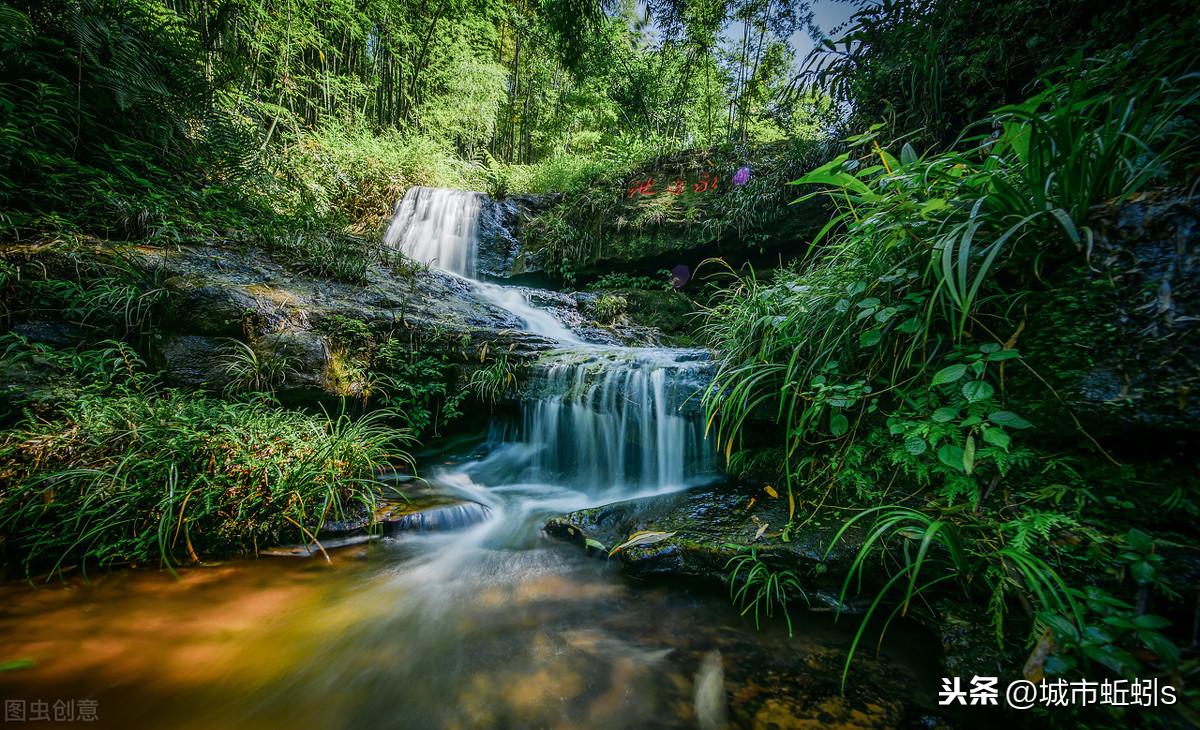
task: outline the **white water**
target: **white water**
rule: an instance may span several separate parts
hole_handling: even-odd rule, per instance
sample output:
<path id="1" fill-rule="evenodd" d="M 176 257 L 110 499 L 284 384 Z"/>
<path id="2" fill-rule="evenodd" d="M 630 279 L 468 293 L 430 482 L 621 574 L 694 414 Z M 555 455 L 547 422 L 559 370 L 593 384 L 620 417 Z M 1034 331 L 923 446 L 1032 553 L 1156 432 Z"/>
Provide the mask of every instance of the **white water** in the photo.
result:
<path id="1" fill-rule="evenodd" d="M 539 446 L 530 465 L 535 476 L 543 480 L 581 486 L 596 494 L 611 494 L 625 489 L 646 490 L 676 489 L 713 471 L 711 452 L 704 443 L 703 422 L 695 393 L 705 384 L 708 363 L 696 357 L 695 351 L 639 348 L 610 348 L 556 353 L 554 363 L 532 374 L 531 391 L 539 397 L 528 399 L 523 410 L 522 437 Z"/>
<path id="2" fill-rule="evenodd" d="M 557 341 L 564 347 L 546 354 L 541 364 L 531 366 L 519 423 L 494 430 L 488 455 L 478 461 L 434 472 L 430 478 L 444 488 L 488 507 L 496 522 L 511 522 L 526 530 L 537 515 L 566 511 L 634 495 L 676 490 L 715 475 L 712 451 L 704 439 L 702 414 L 697 401 L 709 373 L 704 351 L 603 346 L 587 343 L 550 312 L 532 305 L 526 289 L 475 280 L 481 216 L 490 199 L 481 193 L 429 188 L 412 188 L 398 204 L 384 242 L 412 258 L 470 280 L 480 297 L 514 314 L 529 332 Z"/>
<path id="3" fill-rule="evenodd" d="M 484 282 L 476 281 L 473 286 L 481 296 L 501 308 L 508 310 L 524 323 L 526 329 L 533 333 L 556 341 L 564 345 L 581 345 L 583 341 L 550 313 L 536 307 L 530 303 L 528 297 L 521 289 Z"/>
<path id="4" fill-rule="evenodd" d="M 480 212 L 486 197 L 483 193 L 435 188 L 416 187 L 409 189 L 397 206 L 384 238 L 385 246 L 401 251 L 410 258 L 467 278 L 475 277 Z"/>
<path id="5" fill-rule="evenodd" d="M 488 198 L 482 193 L 440 188 L 413 187 L 409 189 L 396 207 L 384 238 L 385 245 L 415 260 L 471 280 L 477 293 L 495 305 L 510 312 L 524 323 L 528 331 L 568 345 L 582 344 L 582 340 L 550 314 L 533 306 L 521 289 L 476 281 L 477 253 L 482 209 Z"/>

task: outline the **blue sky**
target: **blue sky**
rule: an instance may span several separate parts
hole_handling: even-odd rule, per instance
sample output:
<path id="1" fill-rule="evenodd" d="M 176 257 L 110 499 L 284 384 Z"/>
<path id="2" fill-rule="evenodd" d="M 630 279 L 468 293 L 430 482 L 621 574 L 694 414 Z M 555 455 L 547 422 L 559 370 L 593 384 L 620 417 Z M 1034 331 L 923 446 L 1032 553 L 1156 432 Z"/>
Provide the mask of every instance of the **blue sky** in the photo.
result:
<path id="1" fill-rule="evenodd" d="M 838 26 L 848 20 L 855 10 L 855 5 L 849 2 L 835 2 L 831 0 L 818 0 L 812 4 L 814 15 L 814 22 L 825 35 L 829 35 Z M 796 51 L 797 60 L 802 60 L 813 47 L 814 43 L 805 30 L 794 33 L 790 40 Z"/>
<path id="2" fill-rule="evenodd" d="M 833 36 L 836 28 L 846 22 L 861 3 L 850 0 L 813 0 L 811 6 L 814 16 L 814 23 L 824 36 Z M 815 45 L 806 28 L 798 31 L 790 37 L 790 43 L 795 51 L 796 64 L 802 64 L 805 58 Z M 742 22 L 734 21 L 728 24 L 723 35 L 727 44 L 735 45 L 741 42 Z M 645 30 L 650 38 L 657 40 L 658 32 L 656 20 L 651 18 L 650 27 Z M 647 11 L 644 2 L 637 3 L 637 12 L 642 15 Z"/>

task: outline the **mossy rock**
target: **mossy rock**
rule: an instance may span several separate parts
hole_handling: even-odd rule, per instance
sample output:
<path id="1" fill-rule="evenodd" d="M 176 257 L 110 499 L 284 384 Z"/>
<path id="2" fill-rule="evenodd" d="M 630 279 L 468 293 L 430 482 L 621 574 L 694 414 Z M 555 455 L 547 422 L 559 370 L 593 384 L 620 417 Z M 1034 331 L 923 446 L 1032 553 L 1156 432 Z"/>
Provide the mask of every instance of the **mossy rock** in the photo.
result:
<path id="1" fill-rule="evenodd" d="M 549 520 L 545 527 L 546 534 L 583 546 L 591 539 L 611 550 L 639 531 L 667 533 L 671 536 L 653 543 L 625 548 L 613 555 L 631 575 L 690 578 L 724 584 L 729 560 L 752 545 L 765 562 L 787 567 L 800 575 L 815 604 L 836 605 L 842 582 L 861 543 L 863 532 L 851 528 L 836 545 L 830 546 L 840 524 L 805 525 L 791 531 L 786 542 L 780 533 L 789 520 L 787 495 L 772 497 L 764 490 L 726 483 L 694 488 L 681 492 L 642 499 L 630 500 L 582 510 Z M 863 583 L 869 587 L 877 578 L 868 572 Z"/>

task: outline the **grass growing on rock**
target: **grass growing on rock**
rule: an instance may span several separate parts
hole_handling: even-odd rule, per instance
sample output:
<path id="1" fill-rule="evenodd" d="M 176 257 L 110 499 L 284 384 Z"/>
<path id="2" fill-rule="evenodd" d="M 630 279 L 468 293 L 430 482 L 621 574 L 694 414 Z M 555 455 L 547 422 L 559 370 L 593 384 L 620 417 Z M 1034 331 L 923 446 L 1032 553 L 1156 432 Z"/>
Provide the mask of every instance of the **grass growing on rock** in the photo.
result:
<path id="1" fill-rule="evenodd" d="M 172 564 L 246 553 L 285 541 L 306 541 L 319 537 L 323 524 L 369 511 L 375 501 L 375 470 L 411 462 L 404 449 L 411 441 L 407 431 L 390 426 L 388 411 L 376 411 L 356 419 L 343 415 L 314 414 L 280 408 L 265 397 L 229 401 L 157 387 L 131 352 L 117 345 L 112 358 L 78 359 L 76 354 L 40 348 L 34 353 L 39 367 L 56 362 L 68 371 L 75 365 L 108 373 L 87 378 L 81 392 L 50 409 L 32 410 L 0 440 L 0 533 L 9 556 L 31 572 L 74 565 L 103 567 L 142 563 Z"/>

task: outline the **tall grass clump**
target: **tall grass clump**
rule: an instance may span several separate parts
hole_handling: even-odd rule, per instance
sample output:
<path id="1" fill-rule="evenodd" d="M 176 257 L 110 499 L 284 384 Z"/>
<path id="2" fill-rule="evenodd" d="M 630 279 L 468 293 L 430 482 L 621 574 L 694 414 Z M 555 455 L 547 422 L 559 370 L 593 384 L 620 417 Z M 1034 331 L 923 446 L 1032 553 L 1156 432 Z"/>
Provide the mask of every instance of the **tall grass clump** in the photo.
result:
<path id="1" fill-rule="evenodd" d="M 386 410 L 353 419 L 345 415 L 315 415 L 281 408 L 265 397 L 233 402 L 157 387 L 131 352 L 117 345 L 122 356 L 83 358 L 42 348 L 31 355 L 39 367 L 98 370 L 109 374 L 78 373 L 84 386 L 52 411 L 27 417 L 3 435 L 0 448 L 0 530 L 10 562 L 22 564 L 27 571 L 58 570 L 70 565 L 103 567 L 136 563 L 172 564 L 246 553 L 280 542 L 316 540 L 326 522 L 369 513 L 376 497 L 375 470 L 411 461 L 403 449 L 411 440 L 406 430 L 390 427 Z"/>

